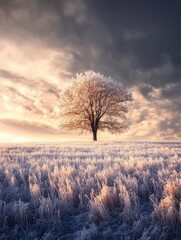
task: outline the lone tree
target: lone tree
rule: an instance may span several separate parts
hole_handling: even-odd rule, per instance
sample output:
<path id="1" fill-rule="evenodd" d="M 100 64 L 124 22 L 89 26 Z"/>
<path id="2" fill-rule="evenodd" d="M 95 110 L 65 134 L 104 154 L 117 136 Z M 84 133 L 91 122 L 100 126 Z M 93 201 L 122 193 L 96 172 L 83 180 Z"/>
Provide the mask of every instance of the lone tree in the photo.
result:
<path id="1" fill-rule="evenodd" d="M 66 129 L 75 130 L 80 130 L 80 132 L 88 131 L 93 133 L 93 141 L 97 141 L 97 130 L 103 130 L 101 131 L 107 130 L 111 133 L 120 133 L 126 130 L 128 128 L 123 124 L 123 120 L 126 119 L 125 113 L 127 112 L 127 102 L 132 99 L 131 95 L 123 86 L 121 82 L 117 82 L 110 77 L 106 77 L 100 73 L 96 73 L 93 71 L 86 71 L 85 73 L 77 74 L 75 79 L 72 79 L 68 87 L 62 92 L 61 106 L 62 128 Z"/>

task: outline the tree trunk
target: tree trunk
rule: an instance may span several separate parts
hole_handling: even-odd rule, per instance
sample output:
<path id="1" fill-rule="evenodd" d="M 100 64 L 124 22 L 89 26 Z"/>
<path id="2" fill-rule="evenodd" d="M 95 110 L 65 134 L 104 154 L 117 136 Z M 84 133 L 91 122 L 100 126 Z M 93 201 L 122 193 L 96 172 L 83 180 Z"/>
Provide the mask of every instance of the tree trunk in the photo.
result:
<path id="1" fill-rule="evenodd" d="M 93 133 L 93 141 L 97 141 L 97 130 L 94 130 Z"/>

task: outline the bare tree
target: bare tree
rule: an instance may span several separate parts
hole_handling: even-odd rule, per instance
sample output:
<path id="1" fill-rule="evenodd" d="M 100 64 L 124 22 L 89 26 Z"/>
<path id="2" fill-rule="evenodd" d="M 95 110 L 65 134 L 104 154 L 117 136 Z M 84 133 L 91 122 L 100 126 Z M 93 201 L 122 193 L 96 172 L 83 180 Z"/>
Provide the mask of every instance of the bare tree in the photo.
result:
<path id="1" fill-rule="evenodd" d="M 100 73 L 96 73 L 92 71 L 87 71 L 82 74 L 77 74 L 75 79 L 72 79 L 70 84 L 64 91 L 62 95 L 61 106 L 62 128 L 66 129 L 75 130 L 80 130 L 81 132 L 88 131 L 92 132 L 94 141 L 98 140 L 97 139 L 97 130 L 103 130 L 101 131 L 107 130 L 112 133 L 120 133 L 126 130 L 128 128 L 123 124 L 123 120 L 126 118 L 125 114 L 127 111 L 127 102 L 132 99 L 131 95 L 123 86 L 121 82 L 117 82 L 110 77 L 106 77 Z"/>

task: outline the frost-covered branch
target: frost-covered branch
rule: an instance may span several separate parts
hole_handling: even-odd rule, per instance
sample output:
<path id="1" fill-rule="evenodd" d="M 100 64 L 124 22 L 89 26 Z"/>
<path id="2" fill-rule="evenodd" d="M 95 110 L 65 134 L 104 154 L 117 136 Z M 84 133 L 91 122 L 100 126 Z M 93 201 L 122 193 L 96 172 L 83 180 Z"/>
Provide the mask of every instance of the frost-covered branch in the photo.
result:
<path id="1" fill-rule="evenodd" d="M 98 129 L 103 130 L 107 130 L 112 133 L 120 133 L 128 129 L 126 128 L 122 122 L 123 119 L 126 119 L 127 106 L 127 102 L 132 100 L 132 96 L 123 86 L 122 82 L 117 82 L 110 77 L 106 77 L 100 73 L 96 73 L 92 71 L 87 71 L 83 74 L 77 74 L 75 79 L 72 79 L 68 87 L 66 88 L 61 97 L 61 127 L 68 129 L 77 129 L 83 131 L 91 131 L 93 134 L 93 139 L 97 141 L 97 133 Z"/>

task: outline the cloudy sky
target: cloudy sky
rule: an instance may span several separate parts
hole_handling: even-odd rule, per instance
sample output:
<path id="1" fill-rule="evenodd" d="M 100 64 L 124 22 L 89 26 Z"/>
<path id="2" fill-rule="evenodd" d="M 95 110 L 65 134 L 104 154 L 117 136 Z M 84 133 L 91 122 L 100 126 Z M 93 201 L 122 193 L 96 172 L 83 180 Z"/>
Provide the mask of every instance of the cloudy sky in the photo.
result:
<path id="1" fill-rule="evenodd" d="M 139 0 L 54 0 L 0 0 L 0 103 L 0 142 L 29 141 L 48 141 L 81 140 L 89 138 L 76 133 L 64 132 L 57 132 L 56 128 L 59 120 L 56 113 L 59 106 L 59 94 L 64 85 L 77 73 L 90 69 L 101 72 L 106 75 L 110 75 L 118 81 L 122 81 L 125 86 L 130 89 L 135 100 L 131 105 L 128 117 L 131 131 L 116 137 L 116 139 L 149 140 L 181 140 L 181 52 L 181 32 L 180 28 L 181 16 L 181 0 L 170 1 L 164 0 L 151 1 Z M 105 134 L 99 137 L 105 139 Z"/>

